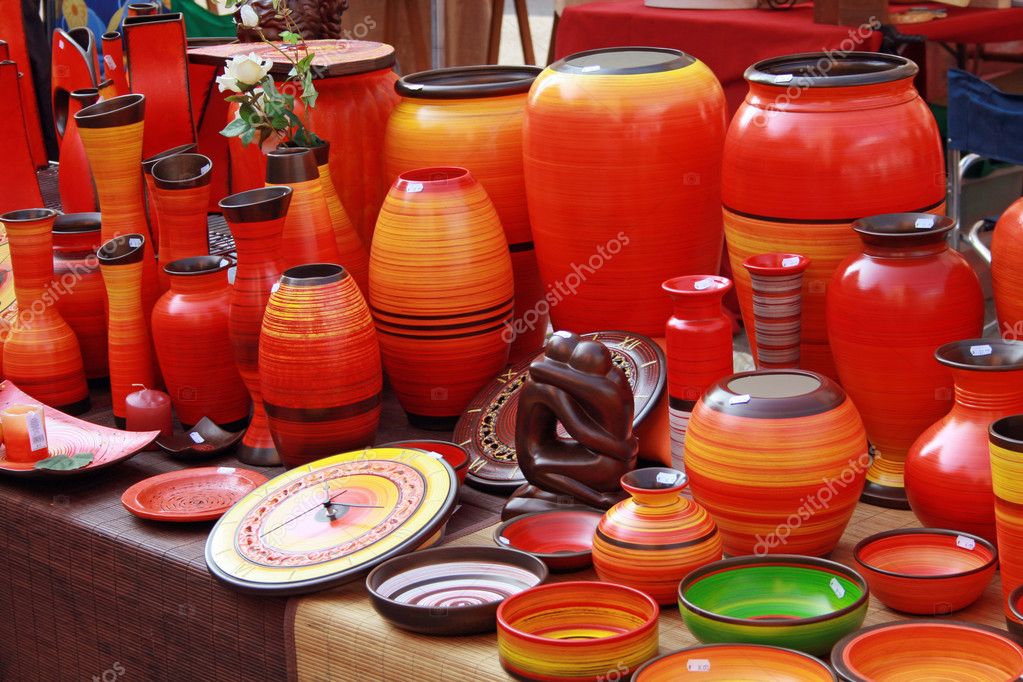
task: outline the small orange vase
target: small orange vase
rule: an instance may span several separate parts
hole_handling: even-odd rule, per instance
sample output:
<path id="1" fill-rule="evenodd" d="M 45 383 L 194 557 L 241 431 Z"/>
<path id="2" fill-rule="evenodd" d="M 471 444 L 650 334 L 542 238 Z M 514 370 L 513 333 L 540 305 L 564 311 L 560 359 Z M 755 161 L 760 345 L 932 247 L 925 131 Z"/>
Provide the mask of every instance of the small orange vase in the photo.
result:
<path id="1" fill-rule="evenodd" d="M 143 159 L 142 166 L 147 198 L 147 210 L 149 219 L 150 229 L 154 243 L 158 246 L 160 242 L 159 215 L 155 203 L 155 183 L 152 176 L 152 170 L 156 163 L 166 158 L 180 154 L 194 153 L 196 149 L 196 144 L 190 143 L 173 147 L 150 157 Z"/>
<path id="2" fill-rule="evenodd" d="M 305 148 L 280 148 L 267 154 L 266 186 L 279 185 L 289 186 L 293 191 L 291 203 L 285 222 L 280 246 L 285 268 L 314 263 L 338 263 L 343 265 L 334 234 L 333 224 L 320 179 L 313 150 Z"/>
<path id="3" fill-rule="evenodd" d="M 55 303 L 60 294 L 54 284 L 52 227 L 58 213 L 50 209 L 28 209 L 1 214 L 0 219 L 6 229 L 19 312 L 14 325 L 3 345 L 3 365 L 5 376 L 38 401 L 70 414 L 81 414 L 89 409 L 90 402 L 80 347 L 74 332 L 61 315 Z"/>
<path id="4" fill-rule="evenodd" d="M 107 377 L 109 373 L 106 310 L 106 291 L 95 255 L 101 243 L 101 217 L 99 213 L 58 215 L 53 227 L 53 251 L 54 285 L 61 294 L 57 299 L 57 308 L 76 334 L 81 350 L 86 378 L 93 379 Z"/>
<path id="5" fill-rule="evenodd" d="M 165 266 L 177 260 L 209 254 L 207 214 L 209 200 L 212 163 L 209 158 L 200 154 L 182 153 L 173 155 L 158 161 L 152 166 L 153 196 L 160 229 L 158 260 L 161 267 L 161 287 L 165 290 L 170 287 L 169 275 Z"/>
<path id="6" fill-rule="evenodd" d="M 309 264 L 286 270 L 276 291 L 271 294 L 263 319 L 259 344 L 259 368 L 262 396 L 276 448 L 285 466 L 291 468 L 327 456 L 367 446 L 373 442 L 381 412 L 382 374 L 379 348 L 370 312 L 354 280 L 341 266 L 330 264 Z"/>
<path id="7" fill-rule="evenodd" d="M 75 113 L 85 107 L 94 104 L 99 100 L 100 92 L 95 88 L 73 90 L 69 95 L 68 116 L 60 148 L 58 172 L 58 183 L 62 208 L 66 213 L 95 212 L 97 206 L 92 174 L 89 165 L 74 117 Z"/>
<path id="8" fill-rule="evenodd" d="M 364 296 L 368 293 L 368 281 L 369 255 L 358 232 L 348 217 L 333 180 L 329 164 L 330 144 L 327 142 L 313 149 L 321 185 L 331 220 L 332 227 L 340 258 L 339 262 L 354 278 Z"/>
<path id="9" fill-rule="evenodd" d="M 1000 333 L 1003 338 L 1023 342 L 1023 270 L 1020 266 L 1023 261 L 1023 199 L 1019 199 L 1003 212 L 998 220 L 991 245 L 991 274 Z"/>
<path id="10" fill-rule="evenodd" d="M 507 362 L 510 338 L 505 334 L 514 306 L 514 284 L 507 244 L 496 211 L 482 186 L 462 167 L 436 167 L 402 173 L 388 193 L 378 219 L 370 257 L 370 305 L 374 315 L 386 370 L 397 397 L 413 425 L 425 428 L 452 428 L 464 409 L 484 385 L 498 375 Z"/>

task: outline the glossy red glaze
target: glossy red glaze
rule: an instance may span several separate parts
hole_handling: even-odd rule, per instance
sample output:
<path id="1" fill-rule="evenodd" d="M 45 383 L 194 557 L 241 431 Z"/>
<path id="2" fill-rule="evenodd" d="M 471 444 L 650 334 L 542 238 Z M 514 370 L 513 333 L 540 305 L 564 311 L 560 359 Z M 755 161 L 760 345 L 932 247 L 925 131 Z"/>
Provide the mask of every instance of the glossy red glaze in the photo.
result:
<path id="1" fill-rule="evenodd" d="M 753 298 L 754 327 L 757 346 L 755 355 L 758 369 L 787 368 L 799 368 L 799 353 L 802 312 L 802 275 L 810 263 L 810 259 L 797 254 L 775 253 L 765 253 L 751 256 L 744 261 L 743 266 L 749 273 Z"/>
<path id="2" fill-rule="evenodd" d="M 1023 269 L 1020 264 L 1023 263 L 1023 199 L 1019 199 L 1003 212 L 998 220 L 991 245 L 991 272 L 995 302 L 1001 335 L 1009 340 L 1023 341 Z"/>
<path id="3" fill-rule="evenodd" d="M 94 34 L 82 27 L 68 31 L 57 27 L 53 33 L 51 43 L 50 78 L 51 99 L 53 118 L 52 123 L 61 144 L 71 115 L 70 95 L 72 91 L 89 88 L 96 88 L 98 84 L 97 48 Z"/>
<path id="4" fill-rule="evenodd" d="M 82 355 L 85 374 L 88 379 L 105 377 L 109 375 L 106 309 L 106 290 L 95 254 L 102 241 L 99 214 L 79 216 L 68 214 L 63 218 L 59 218 L 53 229 L 53 258 L 55 286 L 65 293 L 57 298 L 57 308 L 76 334 Z M 69 141 L 66 137 L 65 148 Z"/>
<path id="5" fill-rule="evenodd" d="M 151 173 L 157 163 L 167 158 L 181 154 L 195 153 L 197 145 L 193 144 L 183 144 L 168 149 L 142 160 L 142 167 L 147 200 L 147 210 L 152 238 L 156 244 L 161 244 L 161 237 L 159 221 L 160 216 L 156 204 L 156 184 Z M 160 283 L 169 286 L 162 278 Z"/>
<path id="6" fill-rule="evenodd" d="M 91 170 L 78 132 L 78 128 L 73 116 L 77 111 L 98 101 L 100 94 L 96 88 L 87 88 L 72 91 L 69 96 L 67 121 L 59 153 L 58 181 L 62 210 L 67 213 L 92 212 L 98 210 Z"/>
<path id="7" fill-rule="evenodd" d="M 4 162 L 0 167 L 0 184 L 5 190 L 0 196 L 0 212 L 22 209 L 26 206 L 40 206 L 44 205 L 36 175 L 36 167 L 32 157 L 31 137 L 26 132 L 25 126 L 11 125 L 5 139 L 5 155 Z M 0 120 L 11 122 L 22 121 L 29 107 L 20 95 L 19 81 L 32 79 L 20 79 L 17 63 L 3 60 L 0 64 Z"/>
<path id="8" fill-rule="evenodd" d="M 153 165 L 151 172 L 153 198 L 160 228 L 159 235 L 158 261 L 160 266 L 160 280 L 162 288 L 169 289 L 170 279 L 165 267 L 175 261 L 209 254 L 207 214 L 209 200 L 212 163 L 209 158 L 200 154 L 182 153 L 160 160 Z"/>
<path id="9" fill-rule="evenodd" d="M 539 558 L 554 572 L 565 572 L 581 570 L 591 565 L 594 533 L 603 516 L 599 512 L 576 509 L 565 509 L 521 515 L 503 523 L 494 532 L 494 540 L 500 546 L 523 551 Z"/>
<path id="10" fill-rule="evenodd" d="M 113 31 L 102 35 L 101 41 L 104 64 L 104 78 L 112 81 L 114 96 L 128 94 L 130 90 L 124 54 L 123 42 L 121 32 Z"/>

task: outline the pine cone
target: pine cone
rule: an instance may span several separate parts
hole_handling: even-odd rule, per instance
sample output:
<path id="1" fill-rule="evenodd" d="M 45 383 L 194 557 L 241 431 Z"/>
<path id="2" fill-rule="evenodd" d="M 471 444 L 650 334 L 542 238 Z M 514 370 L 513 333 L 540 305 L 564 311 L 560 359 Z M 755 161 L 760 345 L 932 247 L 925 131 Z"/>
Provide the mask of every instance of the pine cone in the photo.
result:
<path id="1" fill-rule="evenodd" d="M 292 17 L 302 37 L 307 40 L 320 39 L 338 39 L 342 37 L 341 19 L 343 14 L 348 8 L 348 0 L 287 0 L 287 6 L 292 10 Z M 279 40 L 282 32 L 286 30 L 286 24 L 283 18 L 276 18 L 272 0 L 249 0 L 248 4 L 256 13 L 259 18 L 259 27 L 268 40 Z M 261 38 L 256 30 L 247 28 L 236 22 L 237 37 L 242 42 L 258 42 Z"/>

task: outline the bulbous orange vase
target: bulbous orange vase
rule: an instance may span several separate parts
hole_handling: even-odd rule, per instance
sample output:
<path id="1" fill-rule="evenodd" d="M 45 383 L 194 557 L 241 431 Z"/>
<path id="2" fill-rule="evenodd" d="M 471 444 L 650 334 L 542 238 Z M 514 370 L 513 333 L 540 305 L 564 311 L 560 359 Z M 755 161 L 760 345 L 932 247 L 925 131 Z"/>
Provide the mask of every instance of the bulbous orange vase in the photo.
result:
<path id="1" fill-rule="evenodd" d="M 6 377 L 39 402 L 71 414 L 81 414 L 89 409 L 90 402 L 80 347 L 75 333 L 61 315 L 56 303 L 61 294 L 54 284 L 52 228 L 58 213 L 50 209 L 27 209 L 5 213 L 0 217 L 7 233 L 18 312 L 15 322 L 3 345 L 3 367 Z"/>
<path id="2" fill-rule="evenodd" d="M 279 185 L 289 186 L 293 190 L 291 203 L 285 221 L 280 245 L 284 266 L 288 268 L 310 263 L 340 263 L 343 267 L 334 234 L 333 225 L 320 180 L 314 152 L 306 148 L 279 148 L 267 154 L 266 186 Z"/>
<path id="3" fill-rule="evenodd" d="M 1023 267 L 1023 199 L 1019 199 L 1003 212 L 997 222 L 991 245 L 991 274 L 1000 333 L 1005 338 L 1023 342 Z"/>
<path id="4" fill-rule="evenodd" d="M 382 206 L 371 248 L 369 301 L 380 337 L 380 346 L 389 380 L 412 425 L 424 428 L 450 429 L 477 392 L 502 371 L 508 359 L 509 341 L 504 332 L 513 312 L 514 284 L 507 244 L 496 212 L 483 187 L 462 167 L 435 167 L 400 174 Z"/>
<path id="5" fill-rule="evenodd" d="M 61 295 L 57 299 L 57 309 L 75 332 L 81 351 L 86 379 L 106 378 L 109 373 L 106 310 L 106 291 L 95 253 L 101 242 L 101 215 L 97 213 L 69 214 L 57 216 L 53 229 L 53 253 L 54 283 Z M 65 145 L 69 141 L 66 134 Z"/>
<path id="6" fill-rule="evenodd" d="M 368 292 L 368 253 L 358 232 L 350 220 L 341 201 L 330 170 L 329 157 L 331 148 L 329 141 L 313 149 L 320 181 L 330 217 L 335 240 L 339 254 L 340 262 L 353 277 L 365 296 Z"/>
<path id="7" fill-rule="evenodd" d="M 207 214 L 212 170 L 212 161 L 204 155 L 189 153 L 174 154 L 156 162 L 151 169 L 154 202 L 160 228 L 158 262 L 161 267 L 161 287 L 165 290 L 169 288 L 171 275 L 166 266 L 175 261 L 209 254 Z"/>
<path id="8" fill-rule="evenodd" d="M 660 288 L 668 277 L 719 272 L 722 237 L 721 195 L 721 155 L 726 125 L 724 92 L 714 75 L 702 62 L 674 49 L 629 47 L 594 50 L 572 55 L 549 66 L 533 83 L 526 108 L 523 143 L 525 183 L 536 254 L 554 328 L 583 333 L 603 329 L 623 329 L 655 337 L 661 336 L 672 305 Z"/>
<path id="9" fill-rule="evenodd" d="M 542 350 L 549 319 L 543 284 L 539 276 L 526 200 L 522 153 L 522 130 L 527 94 L 536 77 L 541 71 L 540 67 L 487 65 L 441 69 L 408 75 L 400 78 L 395 87 L 402 99 L 391 113 L 384 144 L 384 159 L 388 178 L 393 180 L 402 172 L 430 166 L 464 166 L 483 186 L 495 206 L 507 239 L 514 273 L 516 306 L 510 334 L 513 338 L 509 361 L 514 363 L 534 356 Z"/>
<path id="10" fill-rule="evenodd" d="M 838 378 L 828 343 L 825 316 L 826 291 L 833 272 L 842 261 L 860 251 L 860 241 L 849 225 L 861 217 L 896 212 L 945 212 L 945 165 L 942 140 L 931 112 L 912 85 L 918 67 L 903 57 L 862 52 L 808 53 L 773 58 L 753 64 L 744 74 L 751 90 L 731 121 L 725 144 L 722 189 L 726 240 L 731 268 L 745 325 L 756 354 L 756 340 L 750 275 L 741 265 L 748 257 L 769 252 L 799 253 L 811 260 L 803 279 L 800 367 Z M 814 188 L 793 200 L 793 188 Z"/>

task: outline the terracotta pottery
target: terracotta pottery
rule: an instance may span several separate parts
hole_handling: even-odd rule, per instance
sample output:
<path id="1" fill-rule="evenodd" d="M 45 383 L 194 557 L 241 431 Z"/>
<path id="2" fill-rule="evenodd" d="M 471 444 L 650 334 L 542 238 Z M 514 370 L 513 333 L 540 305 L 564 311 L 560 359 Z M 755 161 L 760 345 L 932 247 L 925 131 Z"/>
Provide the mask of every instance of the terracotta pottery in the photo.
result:
<path id="1" fill-rule="evenodd" d="M 604 515 L 586 508 L 569 508 L 521 515 L 504 522 L 495 529 L 493 537 L 497 545 L 528 553 L 542 560 L 552 572 L 570 572 L 584 569 L 592 565 L 592 550 L 595 530 Z"/>
<path id="2" fill-rule="evenodd" d="M 530 589 L 507 599 L 498 609 L 498 648 L 502 667 L 516 678 L 549 682 L 596 682 L 607 679 L 609 670 L 623 677 L 658 653 L 658 623 L 659 609 L 655 601 L 644 593 L 628 587 L 604 582 L 575 581 L 550 584 Z"/>
<path id="3" fill-rule="evenodd" d="M 707 387 L 722 377 L 733 374 L 732 324 L 722 310 L 722 299 L 732 286 L 730 279 L 720 276 L 688 275 L 667 280 L 661 286 L 673 301 L 673 312 L 666 325 L 665 336 L 667 362 L 672 461 L 673 468 L 684 471 L 684 444 L 688 422 L 694 406 Z"/>
<path id="4" fill-rule="evenodd" d="M 1020 272 L 1019 263 L 1023 261 L 1023 198 L 1013 203 L 999 217 L 991 243 L 991 273 L 994 297 L 1001 336 L 1013 340 L 1023 340 L 1023 273 Z"/>
<path id="5" fill-rule="evenodd" d="M 188 429 L 206 416 L 229 431 L 241 430 L 247 420 L 251 404 L 250 397 L 235 364 L 230 361 L 232 350 L 228 327 L 230 291 L 227 272 L 234 262 L 224 257 L 207 255 L 177 260 L 167 264 L 164 269 L 170 280 L 170 289 L 158 302 L 152 314 L 152 331 L 158 361 L 175 411 L 180 422 Z"/>
<path id="6" fill-rule="evenodd" d="M 50 84 L 53 124 L 58 141 L 61 145 L 71 114 L 70 93 L 76 90 L 98 87 L 99 79 L 96 42 L 93 32 L 84 26 L 69 31 L 59 28 L 54 29 L 51 39 Z"/>
<path id="7" fill-rule="evenodd" d="M 525 181 L 536 253 L 554 328 L 582 333 L 599 329 L 625 329 L 655 337 L 660 336 L 672 307 L 660 288 L 664 279 L 685 274 L 718 273 L 722 239 L 721 194 L 722 151 L 726 121 L 724 93 L 715 76 L 702 62 L 675 49 L 627 47 L 585 51 L 555 62 L 536 79 L 527 102 L 523 141 Z"/>
<path id="8" fill-rule="evenodd" d="M 128 82 L 122 36 L 119 31 L 111 31 L 101 35 L 101 40 L 104 69 L 104 79 L 112 81 L 114 96 L 127 94 L 131 92 Z"/>
<path id="9" fill-rule="evenodd" d="M 598 525 L 593 542 L 593 563 L 598 576 L 603 580 L 629 586 L 644 591 L 660 604 L 672 604 L 676 599 L 678 582 L 694 569 L 720 559 L 722 555 L 721 539 L 714 521 L 703 507 L 681 494 L 688 482 L 684 473 L 673 469 L 659 467 L 639 469 L 622 476 L 621 487 L 631 496 L 608 510 Z"/>
<path id="10" fill-rule="evenodd" d="M 106 291 L 96 256 L 96 250 L 101 243 L 101 215 L 97 213 L 68 214 L 57 216 L 53 226 L 53 251 L 54 285 L 60 295 L 56 297 L 58 311 L 74 331 L 79 343 L 86 379 L 95 379 L 109 376 L 106 319 Z M 70 140 L 66 139 L 65 148 Z"/>
<path id="11" fill-rule="evenodd" d="M 742 262 L 749 275 L 752 294 L 755 335 L 757 347 L 755 355 L 758 369 L 799 368 L 800 337 L 802 314 L 802 275 L 811 262 L 806 257 L 796 254 L 766 253 L 751 256 Z"/>
<path id="12" fill-rule="evenodd" d="M 1019 584 L 1008 596 L 1005 606 L 1007 628 L 1010 634 L 1017 643 L 1023 642 L 1023 584 Z"/>
<path id="13" fill-rule="evenodd" d="M 150 173 L 153 184 L 153 198 L 160 228 L 159 237 L 158 257 L 161 273 L 161 287 L 166 290 L 170 285 L 166 266 L 175 261 L 209 254 L 207 211 L 209 199 L 212 163 L 208 157 L 200 154 L 180 153 L 162 159 L 153 164 Z"/>
<path id="14" fill-rule="evenodd" d="M 903 57 L 862 52 L 796 54 L 754 63 L 745 73 L 751 91 L 732 120 L 725 143 L 722 188 L 725 229 L 729 258 L 742 312 L 754 351 L 756 347 L 755 320 L 749 275 L 741 263 L 750 256 L 770 252 L 798 253 L 811 260 L 803 282 L 800 366 L 836 378 L 825 326 L 825 296 L 830 279 L 839 262 L 860 251 L 860 241 L 849 226 L 857 218 L 886 213 L 912 211 L 943 213 L 946 189 L 943 144 L 931 112 L 912 86 L 918 67 Z M 815 188 L 792 200 L 793 188 Z"/>
<path id="15" fill-rule="evenodd" d="M 229 318 L 229 332 L 236 364 L 253 401 L 252 417 L 236 456 L 245 464 L 271 466 L 281 464 L 269 430 L 260 388 L 258 358 L 259 337 L 264 311 L 272 290 L 284 270 L 279 245 L 285 217 L 290 206 L 292 191 L 290 187 L 268 187 L 234 194 L 221 200 L 220 206 L 235 241 L 238 260 L 230 301 Z"/>
<path id="16" fill-rule="evenodd" d="M 58 172 L 58 183 L 62 208 L 66 213 L 96 212 L 97 206 L 92 174 L 78 130 L 79 129 L 73 115 L 83 108 L 96 103 L 100 98 L 99 90 L 95 88 L 76 89 L 69 93 L 66 123 L 63 130 L 63 137 L 60 148 Z"/>
<path id="17" fill-rule="evenodd" d="M 477 392 L 504 368 L 508 358 L 509 341 L 503 332 L 513 310 L 514 296 L 512 268 L 507 246 L 497 214 L 483 187 L 464 168 L 424 168 L 400 175 L 387 196 L 379 216 L 371 252 L 369 301 L 380 337 L 380 347 L 390 382 L 412 425 L 428 428 L 451 428 Z"/>
<path id="18" fill-rule="evenodd" d="M 283 463 L 290 468 L 330 455 L 367 446 L 372 443 L 380 416 L 382 384 L 380 353 L 370 312 L 352 277 L 341 266 L 329 264 L 310 264 L 285 270 L 278 289 L 271 294 L 263 319 L 259 343 L 259 370 L 262 394 L 272 436 Z"/>
<path id="19" fill-rule="evenodd" d="M 6 229 L 18 308 L 18 315 L 3 344 L 3 367 L 5 376 L 38 401 L 71 414 L 81 414 L 89 409 L 90 402 L 80 347 L 74 332 L 61 315 L 55 303 L 61 294 L 54 284 L 53 249 L 52 229 L 57 213 L 50 209 L 26 209 L 0 214 L 0 221 Z"/>
<path id="20" fill-rule="evenodd" d="M 369 263 L 368 250 L 364 245 L 359 233 L 350 220 L 342 204 L 331 174 L 329 162 L 330 146 L 328 141 L 313 150 L 320 182 L 330 216 L 332 228 L 340 259 L 339 262 L 354 278 L 365 296 L 368 292 L 368 275 Z"/>
<path id="21" fill-rule="evenodd" d="M 875 457 L 867 476 L 864 500 L 873 504 L 907 509 L 903 476 L 905 457 L 917 436 L 948 411 L 953 376 L 945 366 L 933 362 L 934 349 L 943 344 L 983 333 L 984 301 L 977 275 L 962 256 L 946 247 L 946 237 L 955 224 L 952 219 L 921 213 L 877 215 L 854 222 L 853 228 L 863 242 L 862 253 L 845 259 L 836 269 L 829 285 L 826 308 L 827 326 L 832 352 L 842 384 L 860 411 Z"/>
<path id="22" fill-rule="evenodd" d="M 764 679 L 773 682 L 838 682 L 838 678 L 828 665 L 816 658 L 804 653 L 784 648 L 752 644 L 713 644 L 691 647 L 655 658 L 640 667 L 633 676 L 632 682 L 683 682 L 690 680 L 701 682 L 729 682 Z"/>
<path id="23" fill-rule="evenodd" d="M 280 148 L 267 154 L 266 186 L 277 185 L 289 186 L 293 190 L 291 204 L 285 220 L 280 247 L 285 268 L 312 263 L 337 263 L 342 265 L 334 234 L 333 225 L 319 176 L 313 151 L 305 148 Z"/>
<path id="24" fill-rule="evenodd" d="M 1001 580 L 1003 599 L 1009 598 L 1005 606 L 1007 620 L 1011 630 L 1023 636 L 1023 619 L 1014 609 L 1019 600 L 1010 598 L 1023 584 L 1023 477 L 1023 415 L 1017 414 L 998 419 L 989 426 L 989 445 L 997 541 L 1000 549 Z"/>
<path id="25" fill-rule="evenodd" d="M 112 407 L 116 421 L 123 426 L 126 415 L 125 399 L 138 383 L 147 387 L 159 386 L 156 362 L 149 325 L 149 318 L 143 306 L 142 282 L 145 254 L 145 237 L 141 234 L 126 234 L 105 242 L 96 253 L 107 292 L 108 353 L 111 359 L 110 372 Z"/>
<path id="26" fill-rule="evenodd" d="M 31 135 L 24 125 L 11 125 L 5 139 L 5 155 L 4 164 L 0 165 L 0 178 L 4 191 L 0 198 L 0 212 L 18 210 L 27 205 L 44 205 L 36 175 L 36 165 L 33 160 L 34 142 L 37 137 L 41 138 L 36 120 L 36 135 Z M 14 61 L 0 61 L 0 120 L 15 122 L 26 120 L 26 115 L 35 110 L 35 101 L 27 102 L 22 97 L 19 82 L 28 80 L 30 89 L 32 78 L 21 79 L 18 65 Z"/>
<path id="27" fill-rule="evenodd" d="M 197 145 L 193 143 L 176 146 L 142 160 L 142 166 L 147 198 L 147 209 L 151 233 L 155 244 L 160 245 L 159 213 L 156 208 L 155 201 L 156 186 L 152 176 L 152 170 L 156 163 L 166 158 L 180 154 L 195 153 Z"/>
<path id="28" fill-rule="evenodd" d="M 694 409 L 686 438 L 685 459 L 693 497 L 711 513 L 721 533 L 725 554 L 734 555 L 780 553 L 825 556 L 835 548 L 855 509 L 869 464 L 864 427 L 852 402 L 835 382 L 812 372 L 796 370 L 763 370 L 741 373 L 721 379 L 709 388 Z"/>
<path id="29" fill-rule="evenodd" d="M 938 362 L 951 369 L 955 388 L 952 408 L 945 416 L 924 431 L 914 443 L 907 454 L 905 474 L 906 494 L 912 509 L 924 525 L 958 530 L 979 535 L 992 542 L 996 542 L 994 501 L 987 429 L 991 423 L 1003 417 L 1023 412 L 1023 345 L 998 339 L 975 339 L 944 344 L 934 353 Z"/>
<path id="30" fill-rule="evenodd" d="M 230 467 L 201 467 L 171 471 L 146 478 L 125 490 L 121 497 L 122 505 L 135 516 L 150 520 L 170 522 L 194 522 L 217 520 L 233 505 L 257 487 L 267 482 L 267 477 L 255 471 Z"/>
<path id="31" fill-rule="evenodd" d="M 530 358 L 542 350 L 548 325 L 548 303 L 538 271 L 526 201 L 522 154 L 522 130 L 527 92 L 540 71 L 540 67 L 487 65 L 440 69 L 407 75 L 396 82 L 395 89 L 402 98 L 390 116 L 384 145 L 385 165 L 388 179 L 396 178 L 400 173 L 428 166 L 463 166 L 481 183 L 494 204 L 507 239 L 515 278 L 516 313 L 508 335 L 513 338 L 510 354 L 511 363 Z"/>

